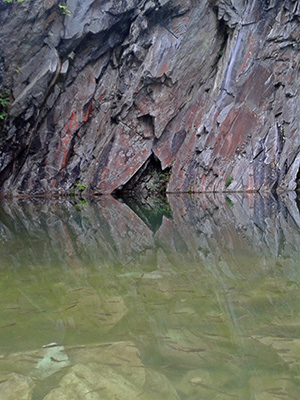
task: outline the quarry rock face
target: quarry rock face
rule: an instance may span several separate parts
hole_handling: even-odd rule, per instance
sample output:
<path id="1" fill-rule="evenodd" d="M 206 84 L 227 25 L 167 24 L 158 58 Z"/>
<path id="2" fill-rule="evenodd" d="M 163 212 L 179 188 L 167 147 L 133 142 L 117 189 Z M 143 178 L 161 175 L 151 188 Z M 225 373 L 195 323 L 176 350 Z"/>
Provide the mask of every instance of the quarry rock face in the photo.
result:
<path id="1" fill-rule="evenodd" d="M 168 192 L 247 191 L 276 191 L 296 190 L 299 181 L 300 143 L 298 115 L 300 111 L 299 74 L 300 4 L 298 0 L 92 0 L 74 0 L 59 4 L 52 0 L 24 0 L 24 2 L 0 3 L 0 99 L 9 94 L 9 106 L 1 104 L 0 175 L 1 193 L 7 195 L 38 195 L 67 194 L 73 191 L 100 194 L 119 192 L 144 192 L 153 175 L 168 174 L 163 180 Z"/>

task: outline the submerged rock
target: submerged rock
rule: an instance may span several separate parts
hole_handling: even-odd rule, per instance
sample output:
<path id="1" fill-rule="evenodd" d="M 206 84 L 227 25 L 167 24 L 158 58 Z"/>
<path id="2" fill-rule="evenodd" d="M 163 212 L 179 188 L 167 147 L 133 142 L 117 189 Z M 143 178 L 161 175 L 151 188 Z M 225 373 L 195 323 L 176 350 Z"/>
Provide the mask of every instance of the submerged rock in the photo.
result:
<path id="1" fill-rule="evenodd" d="M 87 346 L 71 347 L 68 352 L 75 364 L 66 374 L 59 383 L 59 387 L 52 390 L 47 394 L 44 400 L 61 399 L 89 399 L 94 400 L 103 399 L 112 400 L 118 398 L 123 400 L 140 399 L 144 400 L 153 399 L 153 393 L 157 400 L 178 400 L 179 398 L 175 388 L 164 375 L 147 368 L 142 364 L 138 348 L 131 342 L 116 342 Z"/>
<path id="2" fill-rule="evenodd" d="M 299 314 L 299 213 L 295 199 L 256 195 L 214 195 L 196 196 L 168 196 L 172 210 L 171 217 L 164 216 L 158 229 L 153 230 L 125 204 L 108 197 L 101 197 L 98 204 L 88 204 L 79 212 L 69 200 L 1 202 L 1 292 L 2 296 L 1 319 L 2 354 L 0 358 L 1 382 L 6 383 L 7 372 L 33 378 L 36 385 L 33 398 L 78 396 L 68 386 L 69 382 L 92 398 L 109 398 L 108 392 L 120 397 L 118 385 L 127 386 L 124 396 L 148 400 L 216 398 L 297 398 L 297 390 L 300 349 L 299 334 L 300 319 Z M 152 253 L 152 261 L 141 262 L 146 252 Z M 64 347 L 51 343 L 42 348 L 42 344 L 53 341 L 64 343 Z"/>
<path id="3" fill-rule="evenodd" d="M 223 399 L 233 397 L 239 394 L 237 388 L 232 389 L 228 389 L 236 379 L 236 375 L 238 372 L 238 368 L 233 369 L 231 365 L 228 365 L 227 371 L 221 371 L 216 368 L 212 369 L 195 369 L 185 373 L 183 377 L 176 382 L 176 387 L 179 393 L 190 399 L 204 398 L 213 399 Z"/>
<path id="4" fill-rule="evenodd" d="M 144 390 L 140 397 L 143 400 L 153 400 L 154 396 L 158 400 L 179 400 L 180 398 L 176 390 L 174 385 L 168 380 L 166 376 L 150 369 L 146 369 L 146 382 Z"/>
<path id="5" fill-rule="evenodd" d="M 287 363 L 291 366 L 299 366 L 300 362 L 300 340 L 296 338 L 291 338 L 283 337 L 285 338 L 278 337 L 258 336 L 254 336 L 253 338 L 263 344 L 269 347 L 274 351 L 276 351 L 283 361 Z M 299 324 L 298 327 L 299 329 Z"/>
<path id="6" fill-rule="evenodd" d="M 24 382 L 36 382 L 39 380 L 43 380 L 59 372 L 70 364 L 69 356 L 65 352 L 64 346 L 54 343 L 46 345 L 41 349 L 8 354 L 0 356 L 1 367 L 1 371 L 15 371 L 12 375 L 13 379 L 8 379 L 5 375 L 3 378 L 3 383 L 24 377 Z"/>
<path id="7" fill-rule="evenodd" d="M 44 400 L 57 400 L 55 399 L 67 400 L 72 399 L 77 400 L 88 399 L 86 400 L 110 399 L 121 398 L 125 400 L 133 399 L 137 398 L 139 392 L 137 388 L 121 375 L 117 373 L 110 367 L 101 367 L 91 364 L 86 365 L 78 364 L 71 368 L 70 372 L 66 374 L 59 384 L 59 388 L 51 390 L 49 394 L 45 396 Z"/>
<path id="8" fill-rule="evenodd" d="M 32 400 L 32 393 L 35 386 L 33 379 L 19 374 L 13 373 L 1 376 L 0 387 L 0 398 L 3 400 Z"/>
<path id="9" fill-rule="evenodd" d="M 140 353 L 134 342 L 124 341 L 123 342 L 105 343 L 97 345 L 71 347 L 67 350 L 73 364 L 81 364 L 86 365 L 90 363 L 100 364 L 101 368 L 111 367 L 134 385 L 139 386 L 143 386 L 145 383 L 145 370 L 140 358 Z"/>
<path id="10" fill-rule="evenodd" d="M 59 325 L 68 326 L 74 329 L 83 325 L 87 326 L 96 324 L 99 329 L 103 332 L 109 331 L 111 329 L 127 314 L 128 310 L 122 297 L 118 296 L 111 297 L 100 294 L 94 289 L 86 288 L 81 288 L 81 290 L 66 295 L 66 297 L 69 301 L 61 307 L 58 308 L 52 315 Z"/>
<path id="11" fill-rule="evenodd" d="M 157 400 L 178 400 L 179 398 L 175 390 L 166 377 L 153 371 L 147 372 L 148 380 L 148 386 L 144 388 L 142 382 L 134 384 L 128 379 L 111 367 L 101 367 L 95 364 L 81 365 L 83 364 L 77 364 L 66 374 L 59 384 L 59 388 L 54 389 L 45 396 L 44 400 L 50 400 L 59 399 L 63 400 L 76 399 L 80 400 L 84 399 L 91 400 L 107 400 L 120 399 L 125 400 L 142 399 L 144 400 L 153 399 L 153 394 Z"/>
<path id="12" fill-rule="evenodd" d="M 70 364 L 69 358 L 65 352 L 64 346 L 60 346 L 54 343 L 44 346 L 44 351 L 39 354 L 43 357 L 37 364 L 32 374 L 36 378 L 43 379 L 56 373 Z"/>
<path id="13" fill-rule="evenodd" d="M 249 381 L 249 388 L 251 393 L 255 393 L 255 398 L 258 400 L 265 400 L 284 399 L 284 398 L 288 399 L 293 397 L 297 397 L 298 387 L 290 380 L 289 376 L 284 374 L 276 375 L 268 374 L 264 376 L 253 376 Z"/>

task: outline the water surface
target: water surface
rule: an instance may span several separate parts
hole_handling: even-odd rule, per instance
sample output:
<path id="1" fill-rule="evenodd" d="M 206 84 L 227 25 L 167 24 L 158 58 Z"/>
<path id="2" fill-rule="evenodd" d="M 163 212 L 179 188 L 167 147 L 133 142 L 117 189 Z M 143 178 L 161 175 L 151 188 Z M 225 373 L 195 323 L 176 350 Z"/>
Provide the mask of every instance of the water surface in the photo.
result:
<path id="1" fill-rule="evenodd" d="M 2 202 L 0 209 L 1 242 L 0 247 L 0 399 L 62 400 L 87 399 L 154 400 L 193 399 L 249 399 L 262 400 L 299 398 L 300 336 L 300 275 L 299 271 L 300 219 L 296 196 L 291 194 L 281 198 L 257 195 L 229 195 L 169 196 L 169 205 L 153 201 L 147 204 L 119 201 L 111 197 L 102 197 L 92 202 L 68 200 L 46 200 Z"/>

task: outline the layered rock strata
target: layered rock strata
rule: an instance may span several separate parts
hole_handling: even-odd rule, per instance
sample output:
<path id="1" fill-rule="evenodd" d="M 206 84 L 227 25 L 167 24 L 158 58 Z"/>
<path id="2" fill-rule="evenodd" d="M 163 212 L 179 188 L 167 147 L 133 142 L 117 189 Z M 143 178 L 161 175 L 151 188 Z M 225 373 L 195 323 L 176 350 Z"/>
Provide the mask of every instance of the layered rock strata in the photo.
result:
<path id="1" fill-rule="evenodd" d="M 73 0 L 59 5 L 54 0 L 26 0 L 21 3 L 0 3 L 1 30 L 0 39 L 0 93 L 10 93 L 11 104 L 2 110 L 2 126 L 0 150 L 0 181 L 2 194 L 23 195 L 67 194 L 73 191 L 100 194 L 119 192 L 150 192 L 154 176 L 165 175 L 162 181 L 154 179 L 156 185 L 170 192 L 234 191 L 281 191 L 297 189 L 299 177 L 300 149 L 298 114 L 300 108 L 299 93 L 299 66 L 300 6 L 298 0 L 129 0 L 125 1 L 89 0 Z"/>

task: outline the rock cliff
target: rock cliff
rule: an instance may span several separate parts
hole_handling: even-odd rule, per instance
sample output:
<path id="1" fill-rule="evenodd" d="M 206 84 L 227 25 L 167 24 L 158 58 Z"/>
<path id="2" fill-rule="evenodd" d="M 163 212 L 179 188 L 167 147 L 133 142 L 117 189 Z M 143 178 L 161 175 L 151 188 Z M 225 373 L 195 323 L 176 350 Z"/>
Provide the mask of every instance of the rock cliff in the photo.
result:
<path id="1" fill-rule="evenodd" d="M 101 194 L 120 192 L 147 193 L 154 189 L 171 192 L 296 190 L 299 181 L 300 147 L 298 115 L 300 111 L 299 73 L 300 2 L 296 0 L 74 0 L 59 4 L 54 0 L 30 0 L 6 2 L 0 1 L 0 104 L 1 132 L 0 155 L 0 181 L 2 194 L 24 195 L 66 194 L 72 191 Z"/>

